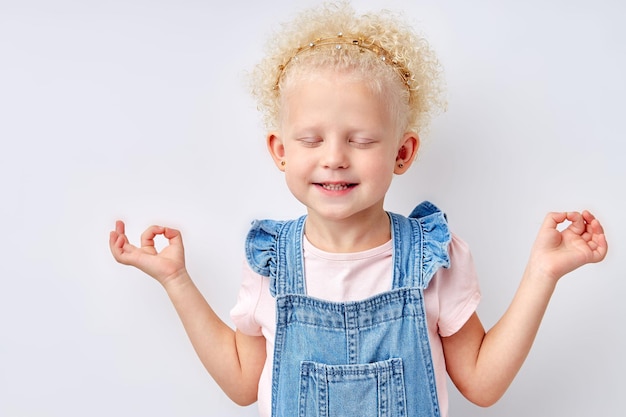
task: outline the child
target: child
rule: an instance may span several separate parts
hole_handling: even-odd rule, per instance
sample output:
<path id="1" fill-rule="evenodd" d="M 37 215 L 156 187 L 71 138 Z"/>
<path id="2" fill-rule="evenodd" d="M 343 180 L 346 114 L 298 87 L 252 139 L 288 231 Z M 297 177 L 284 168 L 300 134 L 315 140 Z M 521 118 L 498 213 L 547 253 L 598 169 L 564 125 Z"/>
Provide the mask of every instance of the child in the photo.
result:
<path id="1" fill-rule="evenodd" d="M 346 2 L 305 12 L 278 35 L 267 59 L 254 70 L 254 91 L 268 124 L 267 146 L 291 193 L 306 206 L 306 216 L 291 221 L 255 221 L 246 240 L 246 264 L 238 301 L 231 314 L 238 330 L 232 330 L 214 313 L 186 272 L 181 233 L 163 226 L 151 226 L 142 234 L 140 248 L 129 243 L 120 220 L 110 236 L 110 248 L 117 262 L 138 267 L 162 284 L 176 309 L 201 361 L 226 394 L 241 406 L 258 400 L 261 416 L 447 416 L 446 372 L 464 396 L 481 407 L 493 404 L 503 395 L 528 353 L 558 278 L 587 263 L 602 261 L 608 249 L 600 223 L 588 212 L 549 213 L 540 229 L 518 290 L 508 310 L 493 328 L 486 333 L 475 311 L 481 296 L 468 246 L 449 231 L 445 216 L 431 203 L 421 203 L 408 218 L 384 210 L 383 202 L 393 176 L 404 174 L 415 160 L 420 144 L 419 132 L 423 132 L 432 114 L 444 104 L 440 98 L 439 65 L 429 45 L 388 12 L 358 17 Z M 158 253 L 153 242 L 158 234 L 168 239 L 170 244 Z M 556 226 L 567 221 L 572 223 L 561 231 Z"/>

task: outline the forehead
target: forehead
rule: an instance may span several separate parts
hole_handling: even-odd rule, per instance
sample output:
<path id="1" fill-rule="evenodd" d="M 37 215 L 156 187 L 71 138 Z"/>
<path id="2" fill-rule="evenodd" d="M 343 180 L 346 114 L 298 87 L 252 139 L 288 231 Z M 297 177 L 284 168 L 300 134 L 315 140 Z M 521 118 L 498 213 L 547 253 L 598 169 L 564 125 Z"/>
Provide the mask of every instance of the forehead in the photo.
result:
<path id="1" fill-rule="evenodd" d="M 286 98 L 291 98 L 295 95 L 304 93 L 315 94 L 315 89 L 324 90 L 325 94 L 334 92 L 338 94 L 343 91 L 349 91 L 356 95 L 362 95 L 379 99 L 383 98 L 388 94 L 382 94 L 383 89 L 387 90 L 379 80 L 365 73 L 351 68 L 321 67 L 310 67 L 291 72 L 281 88 L 281 97 Z M 329 86 L 336 90 L 327 91 L 323 88 Z"/>
<path id="2" fill-rule="evenodd" d="M 395 123 L 397 128 L 401 130 L 405 128 L 408 107 L 405 87 L 399 80 L 395 73 L 384 72 L 388 68 L 383 68 L 382 74 L 370 68 L 336 65 L 317 65 L 313 62 L 305 62 L 301 61 L 287 72 L 281 84 L 279 103 L 278 121 L 281 126 L 287 116 L 293 116 L 292 112 L 308 103 L 312 105 L 315 98 L 321 107 L 327 107 L 331 101 L 336 102 L 340 100 L 343 107 L 338 107 L 336 111 L 346 112 L 353 109 L 362 109 L 367 106 L 374 110 L 379 118 L 385 118 L 384 123 Z"/>
<path id="3" fill-rule="evenodd" d="M 387 98 L 373 87 L 362 77 L 346 71 L 327 70 L 318 72 L 309 73 L 293 80 L 281 93 L 281 125 L 285 128 L 329 125 L 358 126 L 371 128 L 380 127 L 387 129 L 394 120 L 391 116 L 390 107 Z"/>

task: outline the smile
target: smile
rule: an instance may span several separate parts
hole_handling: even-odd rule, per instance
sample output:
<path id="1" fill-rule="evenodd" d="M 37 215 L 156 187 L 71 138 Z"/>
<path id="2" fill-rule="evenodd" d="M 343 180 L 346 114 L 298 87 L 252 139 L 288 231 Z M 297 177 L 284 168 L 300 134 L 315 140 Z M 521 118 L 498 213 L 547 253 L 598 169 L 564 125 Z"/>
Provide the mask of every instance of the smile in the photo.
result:
<path id="1" fill-rule="evenodd" d="M 340 191 L 345 190 L 353 186 L 353 184 L 343 183 L 332 183 L 334 184 L 326 183 L 321 183 L 320 186 L 325 189 L 331 191 Z"/>

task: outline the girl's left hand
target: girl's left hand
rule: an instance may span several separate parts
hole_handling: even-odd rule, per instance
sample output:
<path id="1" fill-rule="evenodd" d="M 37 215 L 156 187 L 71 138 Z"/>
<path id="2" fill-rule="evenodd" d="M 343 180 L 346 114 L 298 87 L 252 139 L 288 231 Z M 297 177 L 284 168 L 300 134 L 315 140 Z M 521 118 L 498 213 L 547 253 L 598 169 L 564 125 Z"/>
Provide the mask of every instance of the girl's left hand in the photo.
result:
<path id="1" fill-rule="evenodd" d="M 595 263 L 603 260 L 607 252 L 608 247 L 603 228 L 600 223 L 590 212 L 585 210 L 581 213 L 577 212 L 554 212 L 547 215 L 541 227 L 532 249 L 530 261 L 536 267 L 556 281 L 566 274 L 588 263 Z M 558 231 L 558 225 L 566 221 L 572 222 L 564 229 Z"/>

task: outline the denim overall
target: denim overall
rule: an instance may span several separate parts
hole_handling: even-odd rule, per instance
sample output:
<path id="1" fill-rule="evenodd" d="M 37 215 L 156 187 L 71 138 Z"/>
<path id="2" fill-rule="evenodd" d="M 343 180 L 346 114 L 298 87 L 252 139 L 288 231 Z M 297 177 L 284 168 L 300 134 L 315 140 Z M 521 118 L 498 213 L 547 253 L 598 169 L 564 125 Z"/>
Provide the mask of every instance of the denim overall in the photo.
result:
<path id="1" fill-rule="evenodd" d="M 306 296 L 302 244 L 305 217 L 288 221 L 263 220 L 254 222 L 246 242 L 246 255 L 252 269 L 261 275 L 270 277 L 270 291 L 276 299 L 276 330 L 272 385 L 272 417 L 439 417 L 440 413 L 423 299 L 423 291 L 438 268 L 449 266 L 448 247 L 450 236 L 444 214 L 428 201 L 415 208 L 409 218 L 389 212 L 393 244 L 393 282 L 391 290 L 361 301 L 331 302 Z"/>

